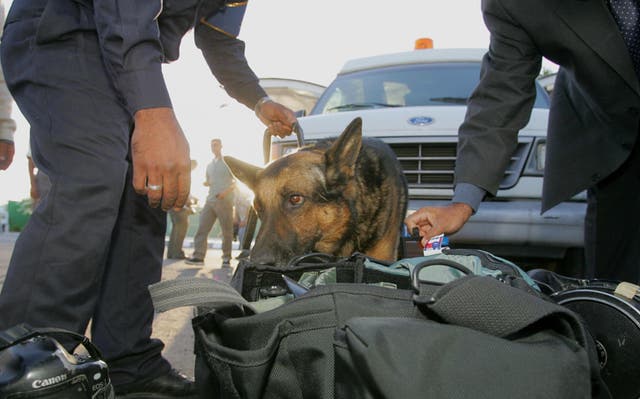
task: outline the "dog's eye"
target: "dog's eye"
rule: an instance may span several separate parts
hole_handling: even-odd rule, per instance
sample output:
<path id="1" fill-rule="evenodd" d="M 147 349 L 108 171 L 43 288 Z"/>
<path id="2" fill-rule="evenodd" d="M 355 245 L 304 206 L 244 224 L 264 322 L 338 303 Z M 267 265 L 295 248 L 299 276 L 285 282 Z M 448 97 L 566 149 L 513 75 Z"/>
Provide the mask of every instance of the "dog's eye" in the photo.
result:
<path id="1" fill-rule="evenodd" d="M 304 198 L 302 195 L 298 194 L 293 194 L 289 196 L 289 201 L 290 205 L 295 206 L 299 206 L 303 204 L 304 202 Z"/>

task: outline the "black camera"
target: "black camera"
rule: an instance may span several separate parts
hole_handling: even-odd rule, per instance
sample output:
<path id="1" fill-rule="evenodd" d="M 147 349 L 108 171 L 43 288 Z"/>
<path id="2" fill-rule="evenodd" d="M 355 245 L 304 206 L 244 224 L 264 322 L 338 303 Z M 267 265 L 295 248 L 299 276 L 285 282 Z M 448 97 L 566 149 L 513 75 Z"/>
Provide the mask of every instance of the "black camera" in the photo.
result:
<path id="1" fill-rule="evenodd" d="M 109 377 L 108 368 L 97 348 L 86 337 L 69 331 L 56 329 L 34 329 L 24 325 L 19 325 L 0 333 L 0 399 L 51 399 L 55 398 L 74 399 L 113 399 L 115 395 Z M 86 352 L 81 354 L 69 353 L 60 342 L 74 346 L 81 344 Z"/>

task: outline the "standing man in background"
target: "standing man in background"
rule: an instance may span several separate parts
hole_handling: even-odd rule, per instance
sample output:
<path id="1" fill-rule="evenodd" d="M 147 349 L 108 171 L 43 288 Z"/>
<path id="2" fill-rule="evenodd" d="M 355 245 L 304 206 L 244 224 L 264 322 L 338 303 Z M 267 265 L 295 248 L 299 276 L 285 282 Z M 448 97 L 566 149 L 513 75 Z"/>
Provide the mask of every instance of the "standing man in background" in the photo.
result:
<path id="1" fill-rule="evenodd" d="M 542 212 L 588 188 L 588 206 L 585 225 L 586 276 L 640 283 L 640 192 L 637 188 L 640 177 L 640 147 L 638 140 L 640 129 L 640 2 L 636 0 L 482 0 L 482 9 L 486 25 L 491 33 L 490 48 L 484 59 L 480 83 L 470 98 L 465 120 L 460 128 L 455 176 L 456 186 L 452 203 L 444 207 L 424 207 L 405 219 L 409 230 L 417 226 L 424 240 L 441 233 L 451 234 L 459 230 L 477 209 L 485 195 L 495 195 L 510 157 L 516 147 L 518 131 L 528 122 L 535 96 L 535 80 L 540 70 L 543 56 L 560 66 L 552 95 L 547 140 Z"/>
<path id="2" fill-rule="evenodd" d="M 3 71 L 0 66 L 0 170 L 5 170 L 11 165 L 14 155 L 15 150 L 13 137 L 16 129 L 15 121 L 11 118 L 12 104 L 13 100 L 6 85 Z M 0 41 L 2 37 L 2 30 L 5 20 L 5 10 L 3 1 L 0 0 Z"/>
<path id="3" fill-rule="evenodd" d="M 0 298 L 0 330 L 24 322 L 36 327 L 57 327 L 84 334 L 91 320 L 91 336 L 110 367 L 110 377 L 118 398 L 196 398 L 195 384 L 172 368 L 162 354 L 163 342 L 151 338 L 154 309 L 147 287 L 161 279 L 167 209 L 184 207 L 190 191 L 190 163 L 189 146 L 174 113 L 162 72 L 162 62 L 177 60 L 182 35 L 194 27 L 196 42 L 215 77 L 231 96 L 252 109 L 275 135 L 288 135 L 296 118 L 291 110 L 269 100 L 244 56 L 244 43 L 237 39 L 245 3 L 232 7 L 219 0 L 112 0 L 14 0 L 8 15 L 0 53 L 8 87 L 31 127 L 31 147 L 34 164 L 50 178 L 52 186 L 46 200 L 36 209 L 16 242 Z"/>
<path id="4" fill-rule="evenodd" d="M 172 208 L 168 211 L 171 222 L 171 231 L 167 248 L 167 259 L 174 259 L 178 260 L 187 258 L 186 257 L 183 250 L 184 241 L 189 227 L 189 216 L 195 213 L 195 206 L 198 201 L 194 196 L 190 195 L 185 206 L 179 209 Z M 193 171 L 197 166 L 197 161 L 193 159 L 191 161 L 191 170 Z"/>
<path id="5" fill-rule="evenodd" d="M 207 199 L 201 210 L 198 229 L 194 237 L 194 251 L 192 257 L 186 260 L 186 264 L 203 265 L 208 246 L 208 236 L 215 222 L 219 219 L 222 235 L 222 268 L 230 267 L 231 252 L 233 237 L 233 211 L 235 191 L 235 181 L 231 172 L 222 157 L 222 143 L 220 139 L 216 138 L 211 141 L 211 148 L 214 158 L 207 167 L 204 185 L 209 187 Z"/>

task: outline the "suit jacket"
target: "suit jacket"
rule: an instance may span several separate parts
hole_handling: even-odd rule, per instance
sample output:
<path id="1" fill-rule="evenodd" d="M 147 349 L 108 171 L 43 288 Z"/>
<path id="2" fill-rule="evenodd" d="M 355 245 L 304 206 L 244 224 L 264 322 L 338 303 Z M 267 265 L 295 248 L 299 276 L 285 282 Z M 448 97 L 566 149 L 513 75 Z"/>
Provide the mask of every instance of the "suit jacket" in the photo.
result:
<path id="1" fill-rule="evenodd" d="M 640 119 L 640 83 L 617 25 L 603 0 L 482 0 L 482 8 L 485 22 L 491 34 L 490 49 L 484 57 L 480 83 L 471 97 L 465 120 L 459 130 L 458 161 L 456 167 L 456 183 L 471 183 L 495 195 L 509 159 L 517 144 L 517 132 L 528 123 L 535 97 L 534 81 L 540 70 L 542 56 L 560 65 L 552 96 L 549 119 L 542 210 L 547 210 L 607 177 L 627 159 L 639 135 Z"/>

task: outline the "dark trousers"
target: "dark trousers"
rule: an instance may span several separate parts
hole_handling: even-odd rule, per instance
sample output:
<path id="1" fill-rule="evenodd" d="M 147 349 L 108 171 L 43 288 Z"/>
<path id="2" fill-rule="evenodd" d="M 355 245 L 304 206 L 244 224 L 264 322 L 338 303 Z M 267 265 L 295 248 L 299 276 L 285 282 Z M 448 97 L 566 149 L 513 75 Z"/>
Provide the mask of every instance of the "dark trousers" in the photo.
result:
<path id="1" fill-rule="evenodd" d="M 618 170 L 595 186 L 588 190 L 588 202 L 587 215 L 585 221 L 585 252 L 587 264 L 587 276 L 592 277 L 632 282 L 636 284 L 640 283 L 640 143 L 636 143 L 630 156 L 627 160 Z"/>
<path id="2" fill-rule="evenodd" d="M 34 38 L 38 17 L 22 18 L 6 26 L 1 48 L 2 61 L 7 83 L 20 109 L 30 123 L 32 154 L 38 168 L 48 175 L 52 185 L 49 194 L 35 211 L 16 243 L 0 299 L 0 329 L 24 322 L 37 326 L 60 327 L 83 334 L 92 320 L 91 336 L 107 360 L 113 383 L 119 385 L 168 373 L 170 365 L 161 357 L 162 342 L 150 339 L 154 311 L 147 286 L 160 280 L 167 214 L 147 205 L 145 197 L 138 196 L 132 189 L 129 150 L 133 119 L 123 106 L 105 71 L 95 34 L 91 32 L 70 33 L 64 41 L 36 44 Z"/>

